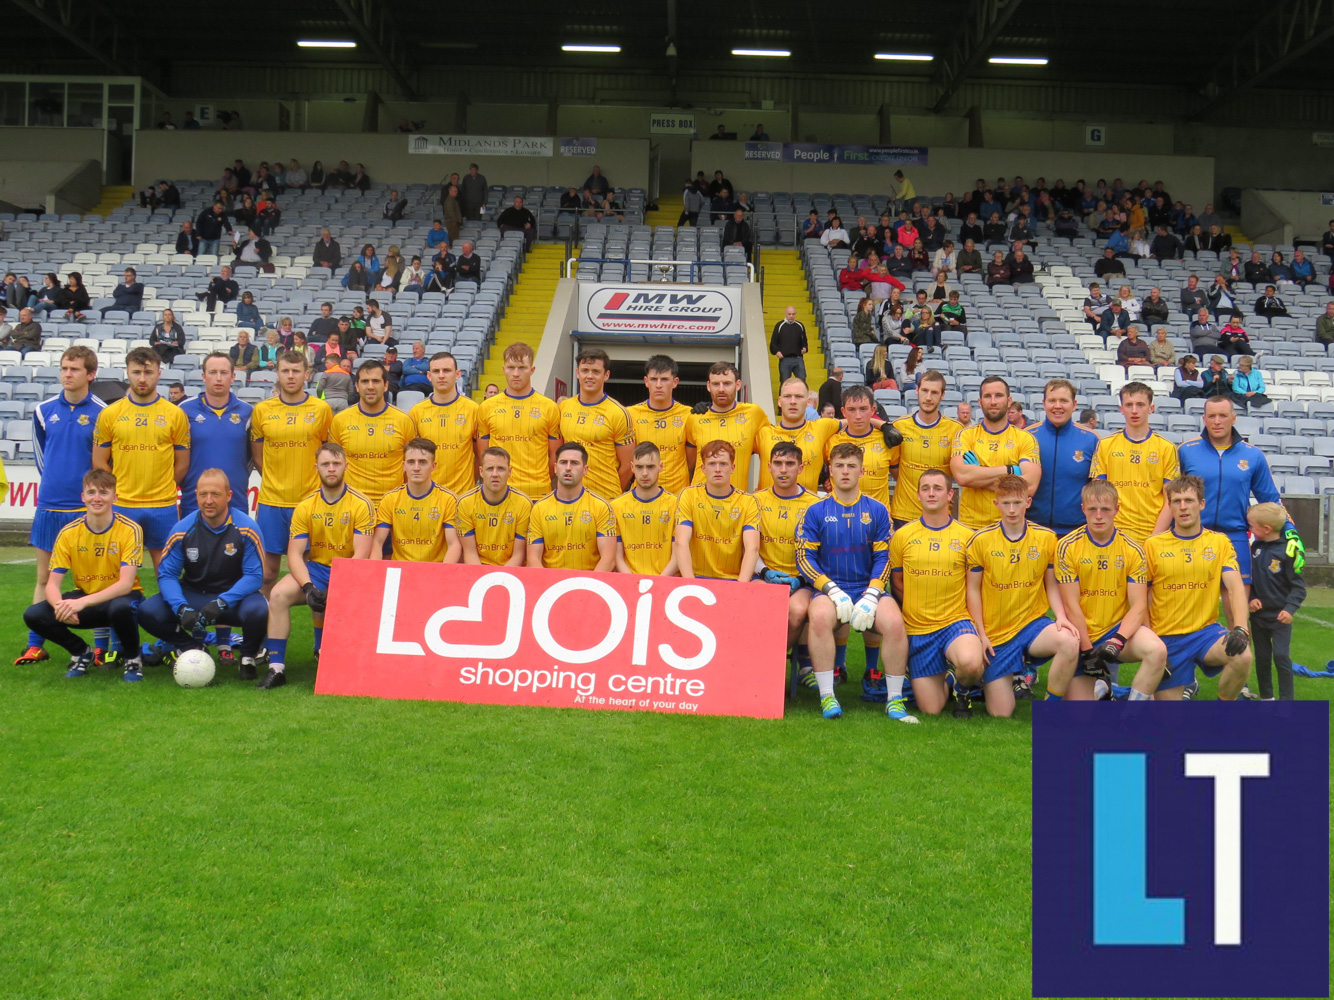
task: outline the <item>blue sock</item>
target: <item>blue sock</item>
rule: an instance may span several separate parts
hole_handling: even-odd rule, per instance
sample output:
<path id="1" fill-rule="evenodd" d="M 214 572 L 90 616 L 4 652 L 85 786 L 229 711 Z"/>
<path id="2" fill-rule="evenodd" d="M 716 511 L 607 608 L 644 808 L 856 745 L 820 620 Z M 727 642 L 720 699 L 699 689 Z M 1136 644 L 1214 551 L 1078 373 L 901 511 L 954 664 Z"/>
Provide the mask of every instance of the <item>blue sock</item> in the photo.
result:
<path id="1" fill-rule="evenodd" d="M 795 656 L 798 667 L 803 669 L 812 667 L 809 648 L 805 643 L 798 643 L 795 647 Z"/>
<path id="2" fill-rule="evenodd" d="M 835 658 L 835 669 L 846 669 L 846 655 L 847 649 L 846 645 L 836 645 Z"/>
<path id="3" fill-rule="evenodd" d="M 315 626 L 313 629 L 313 648 L 316 653 L 321 649 L 323 628 L 319 626 Z"/>
<path id="4" fill-rule="evenodd" d="M 29 646 L 32 647 L 42 648 L 44 644 L 44 638 L 29 630 L 28 637 Z"/>
<path id="5" fill-rule="evenodd" d="M 1059 695 L 1049 689 L 1047 693 L 1047 700 L 1059 701 L 1063 701 L 1063 695 Z"/>
<path id="6" fill-rule="evenodd" d="M 231 628 L 228 626 L 215 626 L 215 635 L 216 645 L 220 647 L 231 645 Z"/>
<path id="7" fill-rule="evenodd" d="M 272 664 L 280 664 L 285 663 L 285 657 L 288 640 L 268 637 L 265 644 L 269 654 L 269 659 Z"/>
<path id="8" fill-rule="evenodd" d="M 867 674 L 879 669 L 880 655 L 880 647 L 866 647 L 865 651 L 866 671 Z"/>
<path id="9" fill-rule="evenodd" d="M 93 633 L 94 637 L 94 646 L 98 649 L 107 650 L 111 637 L 111 630 L 108 628 L 96 628 Z"/>

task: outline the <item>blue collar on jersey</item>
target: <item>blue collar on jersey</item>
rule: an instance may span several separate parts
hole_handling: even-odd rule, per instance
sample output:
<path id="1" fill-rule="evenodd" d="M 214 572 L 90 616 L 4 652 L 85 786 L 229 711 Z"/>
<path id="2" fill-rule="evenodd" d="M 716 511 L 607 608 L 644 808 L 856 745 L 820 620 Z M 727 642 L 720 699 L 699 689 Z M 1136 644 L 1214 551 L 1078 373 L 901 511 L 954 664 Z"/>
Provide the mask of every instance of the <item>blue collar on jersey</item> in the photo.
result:
<path id="1" fill-rule="evenodd" d="M 535 394 L 536 390 L 530 387 L 530 390 L 525 394 L 521 396 L 514 396 L 507 388 L 504 392 L 503 395 L 512 400 L 521 400 L 529 398 L 531 395 Z"/>
<path id="2" fill-rule="evenodd" d="M 803 416 L 801 423 L 800 423 L 794 427 L 788 426 L 781 421 L 781 417 L 777 426 L 780 430 L 791 431 L 801 430 L 810 421 Z"/>
<path id="3" fill-rule="evenodd" d="M 605 391 L 598 400 L 592 403 L 585 403 L 577 394 L 575 398 L 581 406 L 597 406 L 609 399 Z"/>
<path id="4" fill-rule="evenodd" d="M 740 404 L 734 400 L 733 406 L 726 410 L 717 410 L 711 402 L 707 414 L 724 415 L 733 412 L 738 408 Z"/>
<path id="5" fill-rule="evenodd" d="M 924 429 L 931 429 L 937 426 L 943 418 L 938 409 L 936 420 L 931 424 L 923 424 L 919 419 L 920 409 L 912 414 L 912 420 L 917 427 Z"/>
<path id="6" fill-rule="evenodd" d="M 372 413 L 365 410 L 359 402 L 357 408 L 359 412 L 368 417 L 377 417 L 387 412 L 391 405 L 386 397 L 383 408 L 379 412 Z"/>
<path id="7" fill-rule="evenodd" d="M 798 484 L 798 490 L 795 494 L 788 496 L 778 493 L 776 487 L 770 487 L 770 490 L 775 497 L 786 500 L 795 499 L 807 492 L 804 487 Z"/>
<path id="8" fill-rule="evenodd" d="M 561 500 L 554 490 L 551 495 L 558 503 L 569 504 L 577 502 L 582 498 L 586 491 L 586 490 L 582 485 L 579 494 L 570 500 Z"/>
<path id="9" fill-rule="evenodd" d="M 661 497 L 665 491 L 664 487 L 659 486 L 656 494 L 651 497 L 642 497 L 638 494 L 637 487 L 632 487 L 631 492 L 634 499 L 642 503 L 650 503 Z"/>
<path id="10" fill-rule="evenodd" d="M 1089 541 L 1097 547 L 1105 547 L 1111 544 L 1116 538 L 1119 532 L 1119 529 L 1114 528 L 1112 533 L 1107 542 L 1099 544 L 1085 526 L 1085 534 Z"/>
<path id="11" fill-rule="evenodd" d="M 324 490 L 322 486 L 319 491 L 320 499 L 327 505 L 331 506 L 336 504 L 341 501 L 348 491 L 349 490 L 345 482 L 338 497 L 333 502 L 329 501 L 324 498 Z"/>
<path id="12" fill-rule="evenodd" d="M 919 517 L 919 521 L 923 526 L 929 530 L 936 531 L 944 530 L 954 523 L 955 519 L 951 516 L 944 525 L 938 527 L 934 527 L 926 523 L 924 517 Z"/>
<path id="13" fill-rule="evenodd" d="M 709 491 L 707 483 L 703 485 L 706 495 L 713 499 L 724 500 L 730 498 L 733 494 L 737 492 L 736 488 L 729 483 L 729 492 L 721 496 L 714 495 Z"/>
<path id="14" fill-rule="evenodd" d="M 484 502 L 491 506 L 497 506 L 505 502 L 511 492 L 511 488 L 507 486 L 504 493 L 499 501 L 493 503 L 486 498 L 486 495 L 484 489 L 481 493 Z M 482 490 L 480 486 L 478 490 Z"/>
<path id="15" fill-rule="evenodd" d="M 88 515 L 86 512 L 82 519 L 87 530 L 92 534 L 99 535 L 109 531 L 116 521 L 117 515 L 113 512 L 112 517 L 106 528 L 101 531 L 97 531 L 93 529 L 88 521 Z"/>
<path id="16" fill-rule="evenodd" d="M 1141 444 L 1146 442 L 1153 436 L 1154 432 L 1150 427 L 1148 433 L 1144 439 L 1140 439 L 1138 440 L 1130 437 L 1128 430 L 1121 432 L 1122 434 L 1128 442 L 1136 444 Z"/>
<path id="17" fill-rule="evenodd" d="M 992 432 L 986 425 L 985 420 L 978 423 L 978 424 L 983 430 L 986 433 L 996 436 L 1003 434 L 1010 429 L 1012 425 L 1007 422 L 1005 426 L 999 431 Z"/>
<path id="18" fill-rule="evenodd" d="M 426 398 L 434 405 L 444 407 L 452 406 L 462 398 L 461 393 L 455 388 L 453 399 L 447 402 L 441 403 L 436 401 L 434 391 Z"/>
<path id="19" fill-rule="evenodd" d="M 660 409 L 653 406 L 647 401 L 643 404 L 648 411 L 662 413 L 669 412 L 678 405 L 684 405 L 682 404 L 678 404 L 674 399 L 668 407 Z"/>
<path id="20" fill-rule="evenodd" d="M 421 500 L 426 498 L 434 491 L 436 487 L 434 483 L 429 486 L 427 492 L 420 496 L 415 495 L 411 493 L 410 485 L 404 483 L 404 489 L 408 496 L 415 500 Z"/>
<path id="21" fill-rule="evenodd" d="M 1185 536 L 1181 535 L 1176 531 L 1175 524 L 1171 530 L 1173 536 L 1180 540 L 1193 540 L 1202 536 L 1205 530 L 1202 523 L 1199 530 L 1195 535 Z"/>
<path id="22" fill-rule="evenodd" d="M 282 399 L 280 395 L 273 397 L 276 398 L 285 405 L 292 406 L 297 406 L 302 405 L 310 399 L 310 394 L 307 392 L 303 392 L 302 398 L 297 403 L 289 403 Z"/>
<path id="23" fill-rule="evenodd" d="M 1006 532 L 1003 521 L 997 521 L 996 526 L 999 531 L 1008 542 L 1015 543 L 1022 541 L 1025 538 L 1030 526 L 1028 519 L 1025 519 L 1023 532 L 1016 538 L 1010 538 Z"/>
<path id="24" fill-rule="evenodd" d="M 149 401 L 148 403 L 140 403 L 136 402 L 131 394 L 127 393 L 123 398 L 128 401 L 131 405 L 145 407 L 153 405 L 162 399 L 160 395 L 155 393 L 154 399 Z"/>

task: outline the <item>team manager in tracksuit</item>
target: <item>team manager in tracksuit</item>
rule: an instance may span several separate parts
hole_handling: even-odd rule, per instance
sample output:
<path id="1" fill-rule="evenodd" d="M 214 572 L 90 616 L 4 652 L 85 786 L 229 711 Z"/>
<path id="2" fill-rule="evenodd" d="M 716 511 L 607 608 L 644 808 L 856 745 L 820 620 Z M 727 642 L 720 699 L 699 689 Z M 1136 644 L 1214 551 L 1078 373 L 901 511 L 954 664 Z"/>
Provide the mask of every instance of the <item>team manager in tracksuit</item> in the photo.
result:
<path id="1" fill-rule="evenodd" d="M 1202 527 L 1224 533 L 1232 540 L 1242 578 L 1249 591 L 1251 580 L 1251 560 L 1248 533 L 1247 512 L 1252 494 L 1258 502 L 1282 503 L 1264 454 L 1257 448 L 1244 441 L 1234 427 L 1236 418 L 1233 403 L 1225 397 L 1213 397 L 1206 402 L 1204 413 L 1204 435 L 1188 440 L 1179 447 L 1180 474 L 1199 476 L 1204 482 L 1205 506 L 1201 514 Z"/>
<path id="2" fill-rule="evenodd" d="M 1075 424 L 1073 418 L 1076 406 L 1074 386 L 1063 380 L 1053 380 L 1045 386 L 1043 403 L 1045 420 L 1026 428 L 1037 440 L 1042 474 L 1032 500 L 1029 516 L 1035 522 L 1052 529 L 1059 537 L 1084 525 L 1085 519 L 1082 509 L 1081 492 L 1089 480 L 1092 460 L 1099 442 L 1098 434 Z"/>
<path id="3" fill-rule="evenodd" d="M 259 592 L 263 579 L 263 547 L 259 529 L 254 519 L 230 506 L 232 492 L 225 473 L 213 468 L 200 474 L 197 487 L 198 510 L 176 524 L 168 539 L 158 572 L 160 593 L 140 605 L 139 624 L 154 637 L 167 641 L 177 649 L 202 648 L 204 630 L 217 624 L 242 627 L 240 678 L 254 680 L 257 674 L 256 656 L 267 635 L 268 603 Z"/>

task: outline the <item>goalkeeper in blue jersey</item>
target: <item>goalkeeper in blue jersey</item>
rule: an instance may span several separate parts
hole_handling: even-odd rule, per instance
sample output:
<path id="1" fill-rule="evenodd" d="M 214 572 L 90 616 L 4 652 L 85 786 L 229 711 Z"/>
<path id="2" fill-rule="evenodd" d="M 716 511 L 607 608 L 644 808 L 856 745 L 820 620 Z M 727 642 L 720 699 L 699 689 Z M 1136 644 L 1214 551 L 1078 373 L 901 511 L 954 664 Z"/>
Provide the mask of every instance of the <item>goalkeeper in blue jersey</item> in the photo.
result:
<path id="1" fill-rule="evenodd" d="M 888 686 L 887 715 L 895 721 L 918 723 L 906 710 L 903 693 L 907 662 L 907 639 L 901 612 L 888 592 L 891 523 L 886 505 L 861 493 L 862 448 L 846 442 L 832 446 L 828 462 L 833 494 L 807 507 L 797 535 L 797 564 L 802 576 L 817 592 L 811 600 L 808 615 L 808 643 L 821 698 L 822 713 L 826 719 L 839 719 L 843 713 L 834 693 L 834 660 L 836 637 L 849 626 L 860 632 L 874 631 L 883 641 L 882 662 Z"/>

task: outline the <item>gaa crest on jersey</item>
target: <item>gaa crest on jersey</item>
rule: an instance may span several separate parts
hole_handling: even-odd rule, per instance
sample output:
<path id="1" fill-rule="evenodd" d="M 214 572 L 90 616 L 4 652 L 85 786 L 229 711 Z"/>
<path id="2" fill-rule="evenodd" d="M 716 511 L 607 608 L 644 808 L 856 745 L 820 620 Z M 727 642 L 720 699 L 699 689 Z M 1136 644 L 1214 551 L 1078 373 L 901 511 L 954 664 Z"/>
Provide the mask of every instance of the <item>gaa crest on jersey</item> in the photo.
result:
<path id="1" fill-rule="evenodd" d="M 860 516 L 860 520 L 862 524 L 869 525 L 872 519 L 870 512 L 863 511 Z"/>
<path id="2" fill-rule="evenodd" d="M 1125 567 L 1125 561 L 1124 556 L 1119 555 L 1114 558 L 1113 565 L 1116 570 L 1123 570 Z"/>
<path id="3" fill-rule="evenodd" d="M 90 422 L 88 417 L 85 413 L 78 416 L 77 422 L 82 426 L 87 426 Z"/>
<path id="4" fill-rule="evenodd" d="M 588 511 L 583 511 L 580 515 L 580 519 L 581 523 L 591 523 L 592 519 L 592 514 Z"/>
<path id="5" fill-rule="evenodd" d="M 1078 449 L 1073 454 L 1073 460 L 1077 463 L 1082 463 L 1085 459 L 1085 453 L 1082 449 Z"/>
<path id="6" fill-rule="evenodd" d="M 1249 466 L 1248 460 L 1243 458 L 1239 460 L 1237 466 L 1239 470 L 1244 471 L 1248 470 Z"/>
<path id="7" fill-rule="evenodd" d="M 503 517 L 503 523 L 509 525 L 513 524 L 515 520 L 513 512 L 506 512 Z"/>
<path id="8" fill-rule="evenodd" d="M 1202 558 L 1210 562 L 1214 560 L 1217 554 L 1212 547 L 1206 547 L 1202 552 Z"/>
<path id="9" fill-rule="evenodd" d="M 396 428 L 393 424 L 389 424 L 384 428 L 382 433 L 392 436 L 396 432 Z"/>
<path id="10" fill-rule="evenodd" d="M 1155 452 L 1150 452 L 1147 456 L 1147 463 L 1151 465 L 1157 464 L 1159 460 L 1159 455 Z"/>
<path id="11" fill-rule="evenodd" d="M 952 551 L 958 552 L 963 550 L 964 544 L 961 539 L 956 538 L 950 541 L 949 546 Z"/>
<path id="12" fill-rule="evenodd" d="M 240 421 L 240 414 L 233 412 L 230 416 L 230 422 L 234 425 L 239 425 Z"/>
<path id="13" fill-rule="evenodd" d="M 350 524 L 350 512 L 345 511 L 340 515 L 339 523 L 346 526 Z"/>
<path id="14" fill-rule="evenodd" d="M 1039 559 L 1041 555 L 1040 550 L 1035 546 L 1030 546 L 1027 553 L 1027 558 L 1032 561 L 1035 561 Z"/>
<path id="15" fill-rule="evenodd" d="M 442 516 L 438 507 L 434 507 L 430 509 L 429 516 L 431 520 L 437 520 Z"/>
<path id="16" fill-rule="evenodd" d="M 1280 572 L 1281 566 L 1280 558 L 1272 558 L 1269 567 L 1269 572 L 1276 574 Z"/>
<path id="17" fill-rule="evenodd" d="M 316 418 L 315 413 L 313 412 L 309 411 L 304 414 L 304 419 L 306 423 L 314 423 Z"/>
<path id="18" fill-rule="evenodd" d="M 114 541 L 111 541 L 108 546 L 108 554 L 114 556 L 119 554 L 120 547 L 118 542 Z"/>
<path id="19" fill-rule="evenodd" d="M 739 414 L 733 419 L 739 424 L 744 424 L 747 418 L 743 414 Z"/>
<path id="20" fill-rule="evenodd" d="M 165 415 L 159 414 L 155 419 L 156 426 L 161 427 L 165 427 L 167 422 Z"/>
<path id="21" fill-rule="evenodd" d="M 235 556 L 237 550 L 235 543 L 231 542 L 224 543 L 224 554 L 229 557 Z"/>
<path id="22" fill-rule="evenodd" d="M 677 428 L 681 428 L 684 424 L 683 418 L 679 417 L 675 417 L 672 422 L 673 426 Z"/>
<path id="23" fill-rule="evenodd" d="M 729 515 L 731 519 L 735 520 L 739 519 L 741 512 L 739 508 L 734 507 L 729 511 Z"/>
<path id="24" fill-rule="evenodd" d="M 604 415 L 599 413 L 594 418 L 594 424 L 598 426 L 605 425 L 606 420 Z"/>
<path id="25" fill-rule="evenodd" d="M 665 510 L 659 513 L 659 521 L 664 524 L 670 523 L 672 516 L 671 512 Z"/>
<path id="26" fill-rule="evenodd" d="M 467 421 L 467 416 L 464 414 L 459 414 L 455 419 L 456 425 L 461 426 L 465 425 Z"/>
<path id="27" fill-rule="evenodd" d="M 530 418 L 535 420 L 540 419 L 542 415 L 540 407 L 534 407 L 530 412 Z M 516 412 L 516 419 L 521 415 L 517 412 Z"/>
<path id="28" fill-rule="evenodd" d="M 198 560 L 199 554 L 199 549 L 196 547 L 190 547 L 185 550 L 186 557 L 189 561 L 194 562 Z"/>

